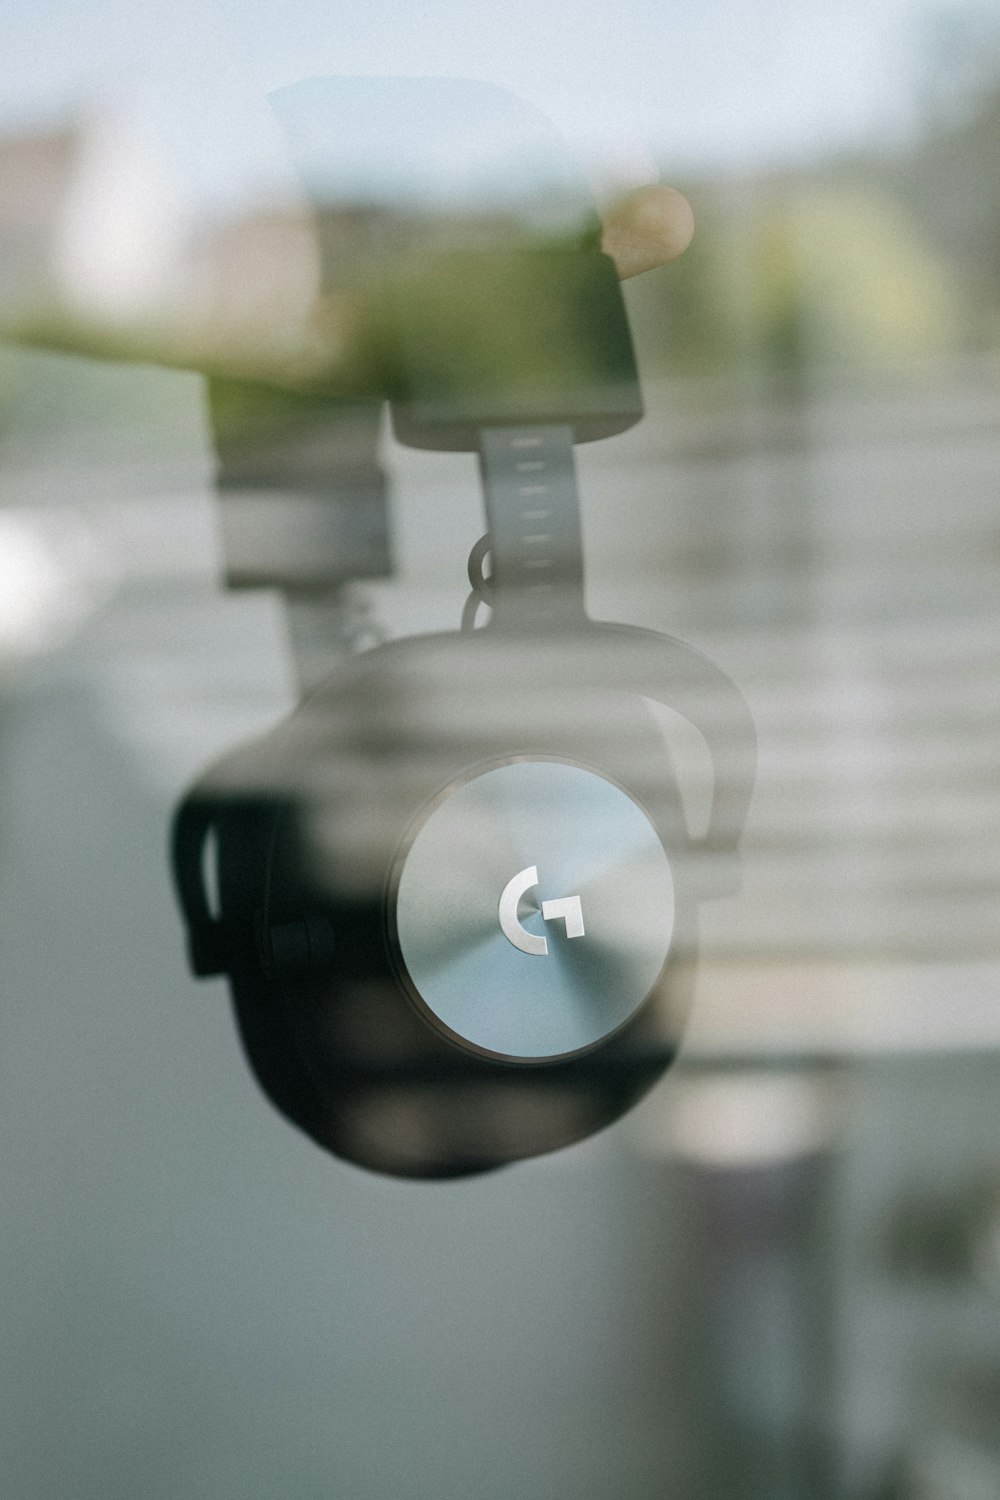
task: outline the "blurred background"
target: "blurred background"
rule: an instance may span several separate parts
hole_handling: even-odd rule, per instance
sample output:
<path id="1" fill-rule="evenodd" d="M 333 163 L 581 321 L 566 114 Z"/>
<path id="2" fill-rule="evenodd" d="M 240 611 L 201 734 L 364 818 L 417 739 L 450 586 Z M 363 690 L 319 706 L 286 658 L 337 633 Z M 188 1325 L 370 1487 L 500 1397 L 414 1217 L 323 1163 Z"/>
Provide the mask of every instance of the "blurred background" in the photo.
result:
<path id="1" fill-rule="evenodd" d="M 6 10 L 0 65 L 0 1065 L 4 1149 L 2 1491 L 13 1500 L 392 1498 L 992 1500 L 1000 1493 L 1000 594 L 1000 7 L 966 2 L 833 3 L 468 5 L 262 6 L 13 0 Z M 759 767 L 738 897 L 706 907 L 694 1012 L 679 1064 L 634 1114 L 586 1145 L 476 1181 L 416 1185 L 377 1178 L 321 1154 L 273 1111 L 253 1085 L 235 1041 L 224 984 L 190 979 L 164 854 L 169 811 L 203 764 L 285 713 L 336 635 L 456 628 L 466 594 L 465 559 L 483 524 L 473 458 L 402 448 L 383 423 L 379 446 L 391 498 L 392 574 L 293 609 L 248 566 L 228 590 L 203 369 L 265 371 L 289 356 L 267 329 L 275 257 L 291 268 L 277 330 L 303 315 L 313 275 L 302 204 L 265 92 L 317 74 L 438 75 L 499 82 L 550 117 L 604 202 L 659 175 L 689 196 L 698 230 L 686 256 L 625 286 L 648 412 L 632 431 L 579 451 L 590 613 L 677 634 L 714 658 L 740 684 L 758 725 Z M 696 750 L 668 714 L 661 722 L 694 809 L 703 790 Z"/>

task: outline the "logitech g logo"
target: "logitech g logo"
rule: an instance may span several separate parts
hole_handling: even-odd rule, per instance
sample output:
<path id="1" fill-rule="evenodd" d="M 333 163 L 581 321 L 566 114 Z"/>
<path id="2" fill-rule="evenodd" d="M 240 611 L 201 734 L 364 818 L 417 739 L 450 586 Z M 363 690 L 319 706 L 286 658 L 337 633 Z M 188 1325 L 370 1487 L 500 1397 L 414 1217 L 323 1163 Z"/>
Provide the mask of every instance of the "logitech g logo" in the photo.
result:
<path id="1" fill-rule="evenodd" d="M 510 943 L 523 953 L 533 956 L 545 956 L 548 951 L 547 938 L 528 932 L 518 919 L 519 902 L 527 891 L 538 884 L 537 866 L 530 866 L 518 873 L 505 886 L 499 900 L 498 913 L 501 930 Z M 540 910 L 544 921 L 563 919 L 567 938 L 584 937 L 584 925 L 580 897 L 575 895 L 542 902 Z"/>

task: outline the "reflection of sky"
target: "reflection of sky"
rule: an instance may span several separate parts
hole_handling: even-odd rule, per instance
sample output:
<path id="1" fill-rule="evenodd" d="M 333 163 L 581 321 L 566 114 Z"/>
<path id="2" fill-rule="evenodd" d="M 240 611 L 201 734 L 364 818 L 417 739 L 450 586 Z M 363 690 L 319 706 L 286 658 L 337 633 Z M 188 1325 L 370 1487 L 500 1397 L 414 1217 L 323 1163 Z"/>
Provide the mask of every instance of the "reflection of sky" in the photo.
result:
<path id="1" fill-rule="evenodd" d="M 441 198 L 444 189 L 458 200 L 474 199 L 483 192 L 496 202 L 499 188 L 515 202 L 523 191 L 534 197 L 554 192 L 581 203 L 581 192 L 567 163 L 567 151 L 543 114 L 529 108 L 506 92 L 478 80 L 343 77 L 313 78 L 271 94 L 272 105 L 287 134 L 305 184 L 319 202 L 363 201 L 375 195 L 418 203 Z"/>
<path id="2" fill-rule="evenodd" d="M 198 175 L 230 180 L 241 163 L 275 152 L 257 107 L 262 90 L 322 73 L 425 74 L 481 78 L 502 84 L 542 107 L 564 133 L 605 158 L 626 160 L 636 141 L 647 141 L 663 161 L 685 167 L 813 150 L 847 139 L 897 132 L 906 126 L 920 41 L 939 0 L 798 0 L 684 0 L 634 0 L 614 8 L 594 0 L 477 4 L 464 0 L 370 0 L 350 8 L 318 0 L 222 0 L 218 8 L 199 0 L 7 0 L 0 50 L 0 122 L 49 115 L 75 98 L 124 87 L 141 95 L 157 120 L 168 119 L 171 148 L 196 161 Z"/>

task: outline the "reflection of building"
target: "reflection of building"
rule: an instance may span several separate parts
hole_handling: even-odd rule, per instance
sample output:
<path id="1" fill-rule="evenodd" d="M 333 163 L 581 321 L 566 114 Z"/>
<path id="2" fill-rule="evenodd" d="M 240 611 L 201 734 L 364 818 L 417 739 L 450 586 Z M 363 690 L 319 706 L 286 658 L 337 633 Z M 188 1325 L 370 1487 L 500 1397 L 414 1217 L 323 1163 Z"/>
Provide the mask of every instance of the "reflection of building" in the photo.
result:
<path id="1" fill-rule="evenodd" d="M 80 345 L 80 326 L 93 325 L 95 347 L 100 348 L 106 324 L 112 329 L 170 295 L 166 281 L 186 230 L 179 195 L 155 153 L 121 122 L 96 115 L 53 131 L 0 140 L 0 254 L 5 274 L 0 287 L 0 327 L 59 344 L 61 329 L 69 347 Z"/>
<path id="2" fill-rule="evenodd" d="M 109 115 L 91 117 L 57 131 L 0 141 L 0 332 L 25 342 L 123 358 L 199 368 L 280 369 L 297 348 L 316 288 L 316 258 L 311 227 L 296 201 L 251 202 L 236 215 L 213 216 L 211 205 L 198 201 L 138 125 Z"/>
<path id="3" fill-rule="evenodd" d="M 80 139 L 76 131 L 67 127 L 59 131 L 18 136 L 0 140 L 0 295 L 5 301 L 20 288 L 29 286 L 38 274 L 44 247 L 52 245 L 58 238 L 68 185 L 79 161 Z"/>

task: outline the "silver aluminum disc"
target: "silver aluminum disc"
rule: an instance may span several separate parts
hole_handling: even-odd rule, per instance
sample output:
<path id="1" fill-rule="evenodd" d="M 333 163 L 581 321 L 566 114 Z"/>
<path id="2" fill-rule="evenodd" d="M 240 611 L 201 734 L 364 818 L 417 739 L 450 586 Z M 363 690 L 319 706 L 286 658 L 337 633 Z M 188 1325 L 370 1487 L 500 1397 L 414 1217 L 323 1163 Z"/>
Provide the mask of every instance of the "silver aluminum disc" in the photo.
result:
<path id="1" fill-rule="evenodd" d="M 518 760 L 455 783 L 426 812 L 402 858 L 395 894 L 394 928 L 399 955 L 412 988 L 433 1019 L 470 1048 L 503 1058 L 525 1060 L 553 1059 L 586 1050 L 620 1028 L 641 1007 L 653 988 L 669 953 L 674 921 L 674 889 L 668 857 L 648 816 L 624 790 L 594 772 L 554 760 Z"/>

